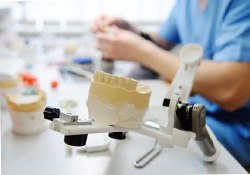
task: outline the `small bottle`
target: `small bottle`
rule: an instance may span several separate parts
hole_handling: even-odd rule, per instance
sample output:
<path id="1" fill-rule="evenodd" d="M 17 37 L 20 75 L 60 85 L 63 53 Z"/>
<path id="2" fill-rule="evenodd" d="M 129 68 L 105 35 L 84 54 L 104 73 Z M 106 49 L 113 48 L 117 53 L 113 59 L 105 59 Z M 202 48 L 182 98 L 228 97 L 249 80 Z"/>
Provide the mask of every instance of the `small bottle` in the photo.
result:
<path id="1" fill-rule="evenodd" d="M 103 57 L 101 61 L 101 69 L 105 72 L 113 74 L 112 73 L 114 72 L 115 66 L 114 60 L 113 60 L 109 58 L 105 58 Z"/>

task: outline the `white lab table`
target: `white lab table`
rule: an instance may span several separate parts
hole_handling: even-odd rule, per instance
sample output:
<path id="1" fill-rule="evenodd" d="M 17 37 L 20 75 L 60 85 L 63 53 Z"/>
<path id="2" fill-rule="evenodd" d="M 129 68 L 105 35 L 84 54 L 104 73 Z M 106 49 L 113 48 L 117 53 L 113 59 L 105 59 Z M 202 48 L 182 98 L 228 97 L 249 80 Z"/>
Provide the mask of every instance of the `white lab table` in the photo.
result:
<path id="1" fill-rule="evenodd" d="M 148 150 L 154 144 L 154 139 L 137 133 L 128 132 L 126 140 L 111 140 L 108 150 L 102 152 L 90 153 L 78 152 L 76 148 L 68 149 L 65 145 L 63 141 L 64 136 L 47 128 L 45 131 L 37 135 L 24 136 L 15 134 L 11 131 L 11 121 L 7 110 L 2 110 L 2 123 L 1 142 L 2 162 L 2 174 L 7 175 L 95 175 L 151 175 L 155 174 L 159 175 L 168 174 L 199 174 L 203 173 L 207 174 L 214 173 L 218 174 L 241 173 L 247 173 L 239 163 L 222 147 L 220 156 L 216 162 L 212 163 L 207 163 L 201 160 L 199 156 L 199 150 L 194 141 L 190 142 L 188 148 L 182 148 L 178 147 L 170 148 L 165 148 L 159 156 L 145 167 L 141 169 L 136 169 L 132 163 Z M 56 90 L 47 89 L 48 105 L 57 105 L 59 100 L 68 99 L 73 99 L 79 102 L 79 108 L 74 111 L 82 115 L 87 115 L 85 103 L 88 91 L 89 81 L 84 82 L 62 85 Z M 167 88 L 166 84 L 158 80 L 146 81 L 152 88 L 151 104 L 161 104 Z"/>

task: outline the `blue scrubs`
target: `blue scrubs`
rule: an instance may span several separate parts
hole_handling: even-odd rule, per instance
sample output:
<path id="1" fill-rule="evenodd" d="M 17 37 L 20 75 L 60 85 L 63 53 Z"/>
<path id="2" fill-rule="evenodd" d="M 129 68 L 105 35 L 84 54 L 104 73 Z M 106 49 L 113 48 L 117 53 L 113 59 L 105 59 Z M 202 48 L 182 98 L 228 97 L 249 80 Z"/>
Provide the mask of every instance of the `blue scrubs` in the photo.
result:
<path id="1" fill-rule="evenodd" d="M 171 43 L 176 44 L 199 43 L 204 49 L 204 59 L 209 60 L 213 60 L 217 62 L 250 62 L 250 0 L 208 0 L 208 4 L 202 12 L 199 8 L 199 0 L 177 0 L 175 7 L 169 17 L 160 27 L 159 36 L 164 40 Z M 250 166 L 250 100 L 242 107 L 232 112 L 227 112 L 215 103 L 212 102 L 199 95 L 196 95 L 190 98 L 191 103 L 198 103 L 206 105 L 207 115 L 207 123 L 220 141 L 239 162 L 244 166 Z"/>

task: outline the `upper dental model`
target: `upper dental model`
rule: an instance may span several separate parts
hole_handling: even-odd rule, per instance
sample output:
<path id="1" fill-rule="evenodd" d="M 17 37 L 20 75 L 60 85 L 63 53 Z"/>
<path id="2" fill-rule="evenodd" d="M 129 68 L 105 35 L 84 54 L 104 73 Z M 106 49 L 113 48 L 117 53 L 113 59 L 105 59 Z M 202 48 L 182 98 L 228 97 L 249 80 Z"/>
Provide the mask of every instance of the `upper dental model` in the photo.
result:
<path id="1" fill-rule="evenodd" d="M 136 82 L 136 80 L 117 76 L 100 71 L 96 71 L 94 74 L 89 91 L 87 102 L 89 117 L 93 119 L 97 122 L 102 124 L 111 125 L 128 128 L 136 128 L 140 127 L 143 121 L 143 118 L 148 109 L 151 90 L 149 86 L 145 84 Z"/>

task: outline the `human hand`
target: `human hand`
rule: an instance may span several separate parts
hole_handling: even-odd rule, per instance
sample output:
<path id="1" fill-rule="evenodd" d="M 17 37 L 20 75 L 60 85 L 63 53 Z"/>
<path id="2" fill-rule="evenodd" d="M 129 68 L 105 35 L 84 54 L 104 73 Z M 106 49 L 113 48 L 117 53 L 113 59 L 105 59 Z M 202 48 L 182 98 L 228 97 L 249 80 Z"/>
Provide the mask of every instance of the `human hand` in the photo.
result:
<path id="1" fill-rule="evenodd" d="M 138 33 L 138 30 L 128 22 L 125 20 L 121 18 L 107 15 L 101 15 L 97 17 L 91 25 L 91 30 L 94 32 L 101 32 L 105 31 L 105 28 L 111 26 L 115 26 L 122 29 L 132 31 L 136 33 Z"/>
<path id="2" fill-rule="evenodd" d="M 140 62 L 141 55 L 145 52 L 144 44 L 149 41 L 147 41 L 138 35 L 130 31 L 118 28 L 114 26 L 108 28 L 109 32 L 97 32 L 97 49 L 101 51 L 104 57 L 115 60 L 115 59 L 122 60 Z"/>

